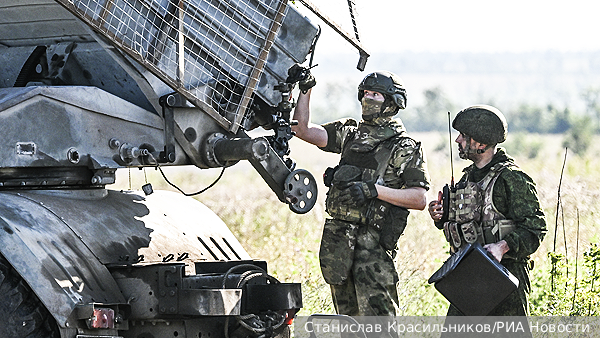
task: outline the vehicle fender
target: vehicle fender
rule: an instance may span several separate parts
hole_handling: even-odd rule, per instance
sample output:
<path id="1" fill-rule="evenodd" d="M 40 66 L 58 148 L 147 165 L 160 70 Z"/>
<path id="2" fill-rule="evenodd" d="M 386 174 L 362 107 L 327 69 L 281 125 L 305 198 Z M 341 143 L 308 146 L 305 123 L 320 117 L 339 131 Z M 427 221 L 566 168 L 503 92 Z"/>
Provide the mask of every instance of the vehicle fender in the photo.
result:
<path id="1" fill-rule="evenodd" d="M 228 228 L 217 215 L 197 200 L 173 192 L 157 191 L 148 196 L 138 192 L 98 189 L 45 191 L 41 190 L 0 192 L 0 252 L 22 277 L 54 317 L 59 325 L 64 327 L 77 306 L 92 303 L 119 304 L 127 303 L 110 271 L 110 266 L 128 266 L 142 264 L 185 263 L 189 273 L 194 273 L 194 262 L 209 261 L 249 260 L 249 256 Z"/>

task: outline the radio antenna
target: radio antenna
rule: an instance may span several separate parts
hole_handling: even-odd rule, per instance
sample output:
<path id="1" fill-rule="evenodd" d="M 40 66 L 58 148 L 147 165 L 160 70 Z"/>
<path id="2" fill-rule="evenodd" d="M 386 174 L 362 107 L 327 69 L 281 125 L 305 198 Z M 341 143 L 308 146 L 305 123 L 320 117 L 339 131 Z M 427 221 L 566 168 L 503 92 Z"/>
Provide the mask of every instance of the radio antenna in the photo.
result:
<path id="1" fill-rule="evenodd" d="M 454 181 L 453 162 L 452 144 L 451 125 L 451 118 L 449 110 L 448 113 L 448 127 L 449 141 L 450 155 L 451 175 L 451 183 L 450 185 L 453 189 L 454 187 Z"/>
<path id="2" fill-rule="evenodd" d="M 451 128 L 450 117 L 450 113 L 448 110 L 448 127 L 449 139 L 450 157 L 451 175 L 451 179 L 450 186 L 446 183 L 442 189 L 441 196 L 438 201 L 441 202 L 443 211 L 442 216 L 440 220 L 435 222 L 436 227 L 442 229 L 445 222 L 449 221 L 450 209 L 450 200 L 451 198 L 450 193 L 455 192 L 454 181 L 453 163 L 452 144 Z"/>

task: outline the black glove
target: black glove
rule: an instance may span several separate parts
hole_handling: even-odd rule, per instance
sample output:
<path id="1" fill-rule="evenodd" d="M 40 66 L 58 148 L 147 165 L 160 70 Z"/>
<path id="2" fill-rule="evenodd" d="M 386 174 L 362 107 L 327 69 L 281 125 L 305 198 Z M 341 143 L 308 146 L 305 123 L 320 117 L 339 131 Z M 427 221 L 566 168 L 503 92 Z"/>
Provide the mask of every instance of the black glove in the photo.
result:
<path id="1" fill-rule="evenodd" d="M 307 74 L 306 78 L 298 82 L 299 88 L 303 94 L 306 94 L 308 91 L 310 89 L 316 85 L 316 81 L 315 77 L 311 74 L 309 70 L 307 70 Z"/>
<path id="2" fill-rule="evenodd" d="M 339 201 L 341 203 L 351 205 L 359 205 L 365 203 L 367 200 L 378 197 L 378 193 L 374 183 L 370 182 L 358 181 L 356 182 L 350 182 L 345 184 L 345 186 L 339 187 L 342 190 L 340 194 Z"/>
<path id="3" fill-rule="evenodd" d="M 293 83 L 298 82 L 299 88 L 302 92 L 302 93 L 306 94 L 308 90 L 316 85 L 316 80 L 308 68 L 301 66 L 295 63 L 288 71 L 288 76 L 286 80 L 287 83 Z"/>

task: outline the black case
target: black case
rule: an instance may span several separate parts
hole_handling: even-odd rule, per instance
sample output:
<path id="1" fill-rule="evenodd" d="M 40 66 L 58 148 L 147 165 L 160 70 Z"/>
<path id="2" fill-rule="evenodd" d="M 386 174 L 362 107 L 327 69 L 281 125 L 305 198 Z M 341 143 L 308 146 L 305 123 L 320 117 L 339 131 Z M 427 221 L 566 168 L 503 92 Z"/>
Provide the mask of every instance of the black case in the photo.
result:
<path id="1" fill-rule="evenodd" d="M 435 283 L 435 288 L 452 304 L 466 316 L 484 316 L 488 314 L 518 287 L 519 283 L 517 278 L 491 256 L 492 255 L 477 242 L 466 246 L 454 254 L 444 263 L 442 267 L 429 278 L 428 283 Z"/>

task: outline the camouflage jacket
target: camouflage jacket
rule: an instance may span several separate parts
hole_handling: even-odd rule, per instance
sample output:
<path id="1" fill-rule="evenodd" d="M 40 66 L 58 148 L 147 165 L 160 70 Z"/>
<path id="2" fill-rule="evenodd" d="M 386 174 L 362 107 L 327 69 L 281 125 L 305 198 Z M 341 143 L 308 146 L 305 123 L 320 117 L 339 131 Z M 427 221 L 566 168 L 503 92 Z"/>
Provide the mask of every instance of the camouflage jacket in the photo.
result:
<path id="1" fill-rule="evenodd" d="M 328 144 L 321 150 L 343 154 L 339 164 L 350 164 L 365 170 L 363 174 L 363 180 L 370 180 L 368 176 L 374 176 L 379 169 L 377 152 L 382 151 L 384 146 L 393 146 L 393 150 L 387 164 L 383 176 L 375 183 L 397 189 L 413 187 L 421 187 L 429 190 L 429 177 L 426 167 L 425 155 L 418 142 L 408 136 L 401 120 L 377 119 L 373 122 L 361 122 L 359 125 L 355 119 L 344 119 L 323 125 L 328 134 Z M 365 222 L 365 216 L 369 220 L 368 211 L 364 210 L 348 211 L 349 220 L 340 216 L 339 209 L 333 217 L 353 222 Z M 328 194 L 328 211 L 331 215 L 331 195 L 336 193 L 333 187 Z M 342 215 L 347 212 L 342 210 Z"/>
<path id="2" fill-rule="evenodd" d="M 363 122 L 359 125 L 355 119 L 343 119 L 323 125 L 328 134 L 328 144 L 321 149 L 328 152 L 341 153 L 348 136 L 352 136 L 356 138 L 360 138 L 363 145 L 362 149 L 356 149 L 357 152 L 367 152 L 375 149 L 378 144 L 388 138 L 395 135 L 401 135 L 405 136 L 400 147 L 397 147 L 389 162 L 389 165 L 384 175 L 385 186 L 394 188 L 422 187 L 429 190 L 430 184 L 430 179 L 427 171 L 425 155 L 418 143 L 408 136 L 404 127 L 400 120 L 390 120 L 387 124 L 376 126 Z M 419 158 L 413 161 L 414 165 L 407 168 L 406 156 L 414 154 L 415 150 L 419 152 L 415 155 Z"/>
<path id="3" fill-rule="evenodd" d="M 501 172 L 494 186 L 492 197 L 493 202 L 497 210 L 507 218 L 515 222 L 515 230 L 503 237 L 510 249 L 506 255 L 520 261 L 524 261 L 537 250 L 547 231 L 545 217 L 539 202 L 535 184 L 531 177 L 516 166 L 509 166 Z M 473 164 L 463 170 L 464 174 L 460 181 L 480 182 L 495 164 L 508 161 L 514 163 L 513 159 L 507 155 L 504 149 L 499 148 L 490 163 L 480 169 Z"/>

